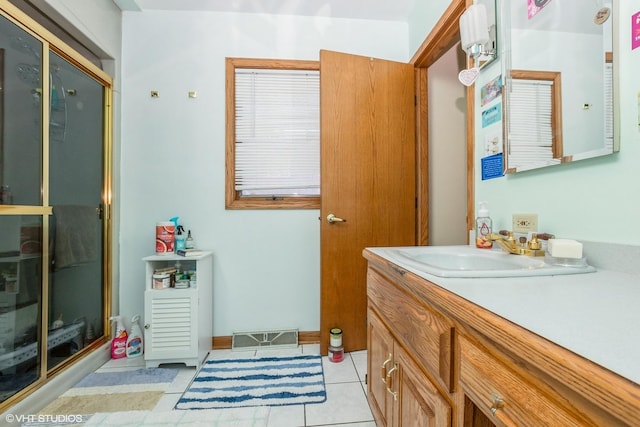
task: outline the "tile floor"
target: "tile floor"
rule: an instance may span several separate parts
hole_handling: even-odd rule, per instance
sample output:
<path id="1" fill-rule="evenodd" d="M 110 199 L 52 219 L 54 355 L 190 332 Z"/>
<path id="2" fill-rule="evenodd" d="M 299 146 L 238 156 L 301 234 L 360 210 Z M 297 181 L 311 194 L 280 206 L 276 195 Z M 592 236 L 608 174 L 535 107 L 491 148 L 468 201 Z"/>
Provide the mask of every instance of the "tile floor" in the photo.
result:
<path id="1" fill-rule="evenodd" d="M 346 354 L 344 360 L 338 363 L 329 362 L 327 357 L 323 357 L 323 365 L 327 396 L 327 400 L 323 403 L 317 404 L 270 407 L 268 427 L 340 426 L 345 427 L 375 427 L 376 425 L 366 399 L 366 387 L 365 380 L 367 351 L 360 351 Z M 153 411 L 171 411 L 196 374 L 195 368 L 178 365 L 160 365 L 179 369 L 178 375 L 156 407 Z M 294 353 L 319 354 L 319 345 L 301 345 L 294 349 L 271 349 L 246 351 L 214 350 L 211 354 L 217 358 L 242 357 L 266 354 L 289 354 Z M 123 359 L 111 360 L 101 367 L 97 372 L 134 369 L 144 367 L 144 359 Z"/>

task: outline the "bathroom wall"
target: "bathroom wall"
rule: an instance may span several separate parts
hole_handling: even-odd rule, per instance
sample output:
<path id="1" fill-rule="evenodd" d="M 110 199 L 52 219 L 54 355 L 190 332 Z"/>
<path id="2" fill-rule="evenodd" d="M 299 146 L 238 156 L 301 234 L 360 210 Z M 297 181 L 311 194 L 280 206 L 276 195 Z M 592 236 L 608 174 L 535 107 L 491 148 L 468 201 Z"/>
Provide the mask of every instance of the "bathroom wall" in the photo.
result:
<path id="1" fill-rule="evenodd" d="M 620 135 L 621 149 L 619 153 L 606 157 L 588 160 L 482 181 L 480 170 L 480 159 L 483 153 L 484 143 L 480 117 L 476 115 L 475 201 L 488 200 L 496 228 L 510 228 L 512 213 L 537 213 L 539 217 L 539 230 L 552 232 L 558 236 L 600 242 L 640 245 L 640 230 L 635 221 L 640 215 L 640 133 L 637 95 L 640 91 L 640 82 L 635 76 L 640 66 L 640 49 L 631 52 L 631 40 L 630 16 L 640 10 L 638 2 L 619 2 L 619 22 L 617 33 L 619 41 L 617 55 L 620 89 Z M 451 2 L 447 0 L 437 0 L 430 2 L 417 2 L 410 20 L 410 49 L 411 55 L 418 48 Z M 500 60 L 482 72 L 476 86 L 476 99 L 480 99 L 478 90 L 482 85 L 500 74 Z"/>
<path id="2" fill-rule="evenodd" d="M 560 237 L 589 241 L 640 245 L 640 229 L 637 225 L 637 219 L 640 215 L 640 132 L 637 94 L 640 93 L 640 80 L 636 77 L 640 64 L 640 49 L 631 52 L 631 40 L 630 16 L 640 10 L 639 2 L 619 2 L 619 20 L 617 34 L 619 41 L 616 57 L 619 76 L 620 132 L 620 152 L 609 156 L 510 175 L 482 182 L 480 168 L 483 142 L 479 107 L 476 111 L 476 160 L 475 165 L 476 201 L 488 200 L 495 228 L 511 228 L 511 214 L 516 213 L 537 213 L 539 217 L 538 227 L 540 231 L 550 232 Z M 476 99 L 480 99 L 479 88 L 486 82 L 500 74 L 500 62 L 483 71 L 476 85 Z"/>
<path id="3" fill-rule="evenodd" d="M 123 33 L 122 185 L 121 258 L 121 312 L 128 316 L 143 310 L 144 268 L 141 258 L 154 252 L 155 223 L 177 215 L 186 229 L 192 230 L 197 246 L 214 252 L 214 336 L 225 336 L 237 331 L 299 328 L 302 332 L 319 330 L 320 254 L 318 210 L 225 210 L 225 57 L 245 57 L 318 60 L 320 48 L 394 60 L 408 61 L 407 24 L 358 20 L 203 12 L 124 12 Z M 159 98 L 150 98 L 151 90 L 159 91 Z M 197 98 L 188 98 L 188 91 L 197 91 Z"/>

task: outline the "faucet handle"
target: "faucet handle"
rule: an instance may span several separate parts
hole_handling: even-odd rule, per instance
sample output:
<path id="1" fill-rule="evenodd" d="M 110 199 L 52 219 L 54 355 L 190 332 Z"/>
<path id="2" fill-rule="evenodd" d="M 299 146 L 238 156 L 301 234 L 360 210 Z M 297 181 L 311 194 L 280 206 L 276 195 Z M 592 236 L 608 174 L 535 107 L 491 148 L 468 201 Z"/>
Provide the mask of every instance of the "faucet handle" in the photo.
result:
<path id="1" fill-rule="evenodd" d="M 501 236 L 505 236 L 506 238 L 505 240 L 509 242 L 514 242 L 515 240 L 514 235 L 513 237 L 513 232 L 509 230 L 500 230 L 499 233 Z"/>
<path id="2" fill-rule="evenodd" d="M 539 240 L 547 240 L 555 238 L 555 235 L 548 233 L 540 233 L 536 235 Z"/>
<path id="3" fill-rule="evenodd" d="M 532 237 L 530 241 L 528 243 L 528 248 L 533 250 L 537 250 L 541 249 L 542 246 L 540 241 L 538 240 L 538 236 L 536 233 L 532 233 Z"/>

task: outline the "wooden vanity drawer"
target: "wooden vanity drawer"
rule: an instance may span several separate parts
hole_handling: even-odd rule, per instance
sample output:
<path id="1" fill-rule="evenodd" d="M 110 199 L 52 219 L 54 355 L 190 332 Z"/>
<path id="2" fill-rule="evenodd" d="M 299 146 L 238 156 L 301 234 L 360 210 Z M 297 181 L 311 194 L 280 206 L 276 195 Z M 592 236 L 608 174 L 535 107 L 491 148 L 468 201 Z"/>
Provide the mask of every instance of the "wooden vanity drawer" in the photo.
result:
<path id="1" fill-rule="evenodd" d="M 472 399 L 481 410 L 496 424 L 510 426 L 587 426 L 584 421 L 579 421 L 557 404 L 552 397 L 531 384 L 524 378 L 501 361 L 459 334 L 460 354 L 460 383 L 465 394 Z"/>
<path id="2" fill-rule="evenodd" d="M 433 377 L 441 383 L 446 390 L 453 392 L 453 375 L 452 370 L 453 354 L 452 349 L 454 324 L 425 304 L 420 302 L 414 297 L 400 289 L 371 267 L 368 271 L 367 284 L 367 294 L 370 302 L 393 332 L 397 341 L 403 345 L 415 358 L 418 363 L 431 373 Z"/>

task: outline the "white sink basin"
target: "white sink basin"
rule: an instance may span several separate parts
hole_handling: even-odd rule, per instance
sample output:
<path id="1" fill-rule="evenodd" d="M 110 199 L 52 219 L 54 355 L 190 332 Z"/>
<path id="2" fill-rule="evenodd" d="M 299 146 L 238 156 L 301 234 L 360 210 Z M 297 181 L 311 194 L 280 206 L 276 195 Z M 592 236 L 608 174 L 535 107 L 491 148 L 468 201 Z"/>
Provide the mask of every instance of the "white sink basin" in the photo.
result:
<path id="1" fill-rule="evenodd" d="M 572 260 L 570 265 L 543 257 L 533 257 L 508 254 L 499 249 L 478 249 L 474 247 L 461 245 L 459 246 L 425 246 L 386 248 L 374 248 L 375 252 L 408 269 L 415 269 L 433 275 L 441 277 L 466 277 L 464 278 L 542 276 L 589 273 L 597 270 L 593 267 L 588 265 L 584 260 Z"/>

